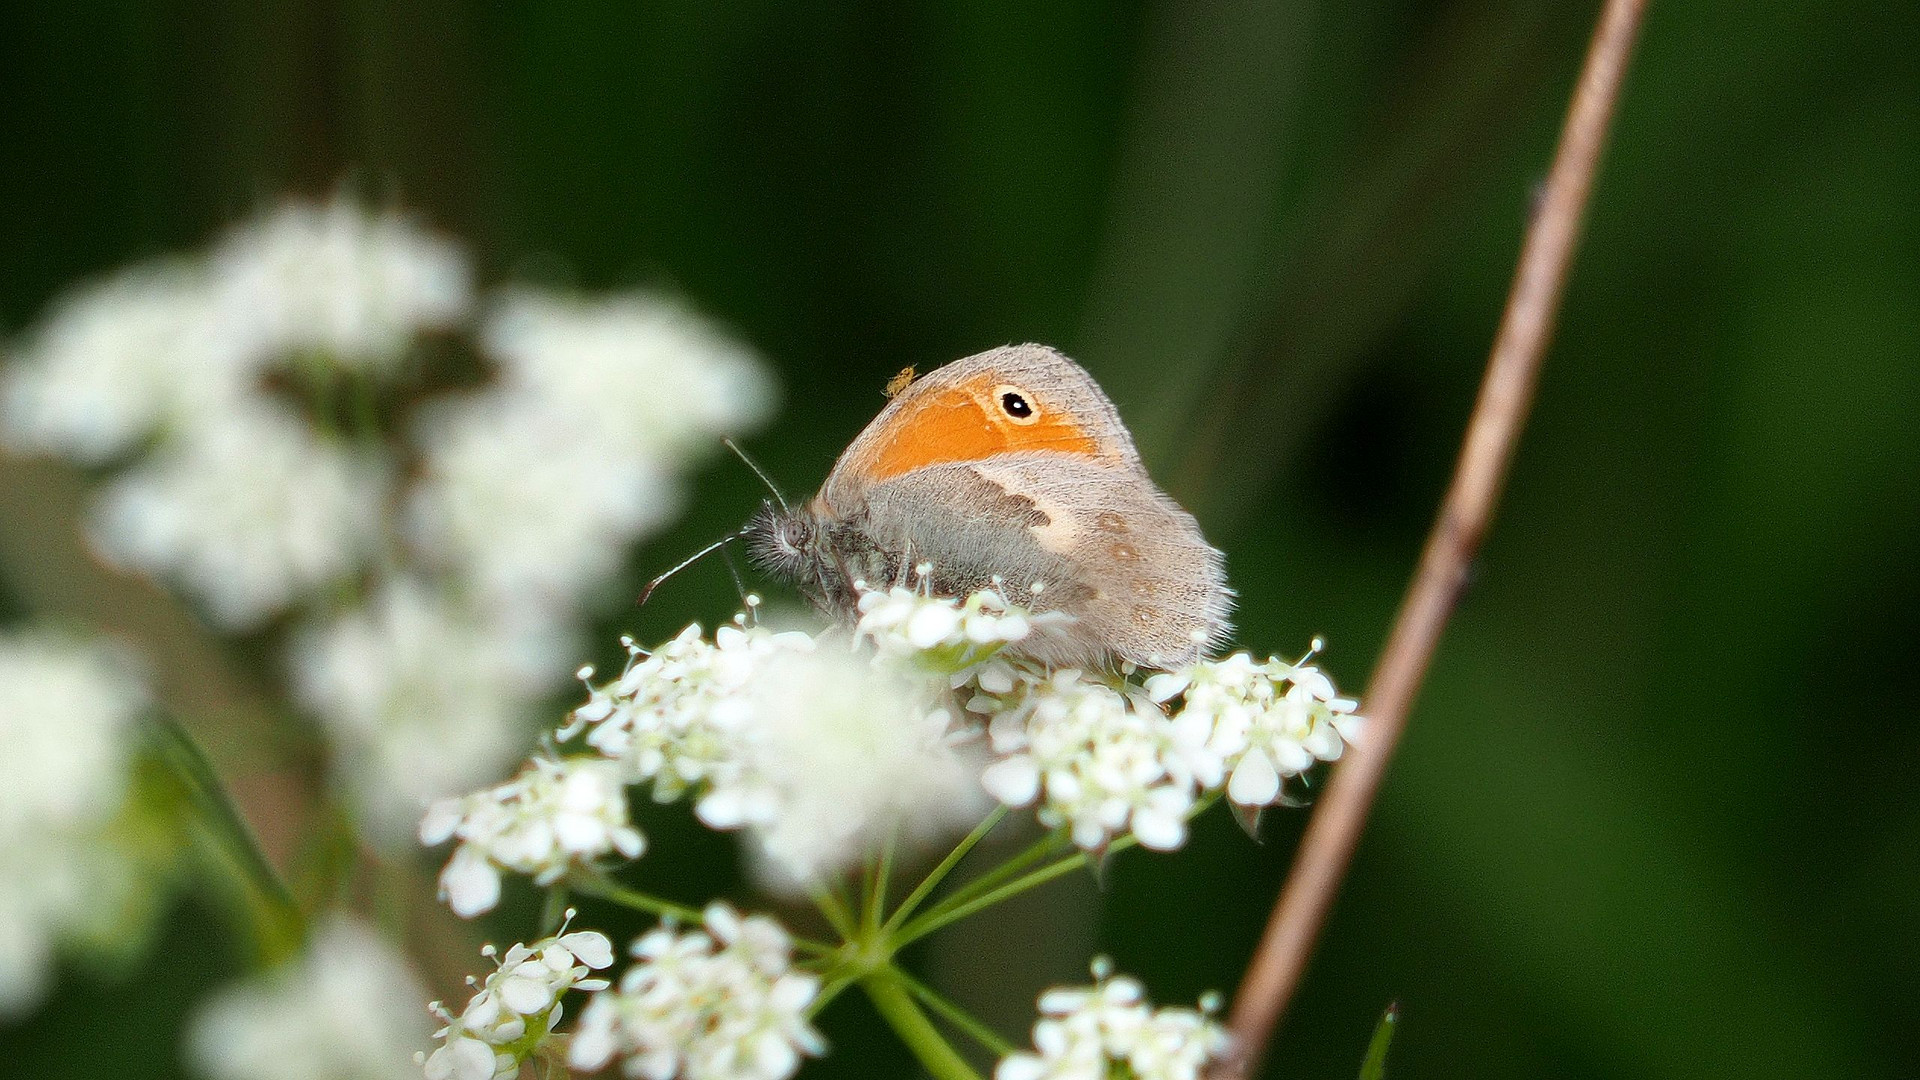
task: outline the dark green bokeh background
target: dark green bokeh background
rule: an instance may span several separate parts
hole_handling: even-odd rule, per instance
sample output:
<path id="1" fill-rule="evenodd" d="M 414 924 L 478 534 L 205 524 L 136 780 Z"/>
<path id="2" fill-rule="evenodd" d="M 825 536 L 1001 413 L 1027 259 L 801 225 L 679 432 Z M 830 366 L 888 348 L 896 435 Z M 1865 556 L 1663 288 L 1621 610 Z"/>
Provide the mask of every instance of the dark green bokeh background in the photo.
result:
<path id="1" fill-rule="evenodd" d="M 138 2 L 13 2 L 0 11 L 0 330 L 18 331 L 61 286 L 133 258 L 195 244 L 273 194 L 350 184 L 378 201 L 399 201 L 473 243 L 486 273 L 589 286 L 666 285 L 734 324 L 780 367 L 789 404 L 753 448 L 789 487 L 808 488 L 878 407 L 885 377 L 1013 340 L 1051 341 L 1081 358 L 1110 389 L 1160 475 L 1228 552 L 1246 647 L 1293 652 L 1320 631 L 1343 683 L 1361 685 L 1444 482 L 1595 5 L 1532 2 L 793 3 Z M 1274 1050 L 1271 1076 L 1350 1077 L 1381 1006 L 1403 1003 L 1396 1077 L 1920 1076 L 1920 731 L 1914 726 L 1920 601 L 1920 5 L 1655 0 L 1509 498 L 1431 679 L 1310 979 Z M 1179 856 L 1119 858 L 1101 891 L 1067 888 L 1052 904 L 1097 903 L 1097 943 L 1170 1002 L 1234 984 L 1292 852 L 1300 816 L 1277 819 L 1256 848 L 1217 812 Z M 234 967 L 220 928 L 190 906 L 131 984 L 74 975 L 41 1021 L 0 1037 L 10 1067 L 41 1076 L 154 1075 L 174 1069 L 170 1029 L 186 998 Z M 640 554 L 636 579 L 741 520 L 758 497 L 740 468 L 707 472 L 687 523 Z M 606 626 L 654 637 L 733 605 L 724 572 L 692 572 L 642 614 L 614 604 Z M 845 1047 L 819 1075 L 903 1076 L 906 1059 L 859 1036 L 857 1010 L 830 1028 Z M 1010 952 L 987 924 L 964 947 L 990 959 Z M 1080 958 L 1004 982 L 1074 976 Z"/>

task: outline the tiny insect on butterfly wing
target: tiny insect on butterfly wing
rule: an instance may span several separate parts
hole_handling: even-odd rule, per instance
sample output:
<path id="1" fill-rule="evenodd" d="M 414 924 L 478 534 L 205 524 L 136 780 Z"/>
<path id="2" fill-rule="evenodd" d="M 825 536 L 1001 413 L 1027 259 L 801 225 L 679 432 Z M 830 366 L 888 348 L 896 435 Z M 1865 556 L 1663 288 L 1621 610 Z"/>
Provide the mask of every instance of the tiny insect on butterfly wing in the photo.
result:
<path id="1" fill-rule="evenodd" d="M 1231 595 L 1225 587 L 1221 555 L 1204 541 L 1193 519 L 1153 485 L 1114 406 L 1084 369 L 1051 348 L 1025 344 L 993 350 L 942 367 L 903 389 L 842 455 L 810 510 L 824 539 L 816 577 L 862 577 L 877 583 L 902 575 L 909 564 L 930 564 L 935 591 L 956 596 L 1000 582 L 1013 602 L 1074 616 L 1068 627 L 1023 645 L 1021 650 L 1056 665 L 1100 666 L 1120 659 L 1151 667 L 1173 667 L 1196 660 L 1225 636 Z M 848 591 L 829 587 L 829 601 L 844 603 Z"/>
<path id="2" fill-rule="evenodd" d="M 910 365 L 897 373 L 889 380 L 883 389 L 883 396 L 889 399 L 896 397 L 914 382 L 916 375 L 916 368 Z"/>

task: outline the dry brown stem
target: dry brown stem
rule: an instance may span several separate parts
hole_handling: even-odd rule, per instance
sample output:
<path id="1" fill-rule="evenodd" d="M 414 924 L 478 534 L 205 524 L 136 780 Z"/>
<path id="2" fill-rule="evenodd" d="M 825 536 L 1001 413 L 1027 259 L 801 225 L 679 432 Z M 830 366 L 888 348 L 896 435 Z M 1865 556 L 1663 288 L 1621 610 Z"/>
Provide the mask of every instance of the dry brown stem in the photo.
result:
<path id="1" fill-rule="evenodd" d="M 1340 762 L 1311 817 L 1290 874 L 1235 999 L 1229 1025 L 1236 1050 L 1214 1073 L 1214 1080 L 1236 1080 L 1252 1073 L 1298 984 L 1354 850 L 1438 641 L 1465 584 L 1470 566 L 1486 534 L 1532 399 L 1539 368 L 1550 339 L 1607 132 L 1646 6 L 1646 0 L 1606 0 L 1564 123 L 1544 192 L 1525 238 L 1506 306 L 1453 478 L 1365 697 L 1368 725 L 1364 739 Z"/>

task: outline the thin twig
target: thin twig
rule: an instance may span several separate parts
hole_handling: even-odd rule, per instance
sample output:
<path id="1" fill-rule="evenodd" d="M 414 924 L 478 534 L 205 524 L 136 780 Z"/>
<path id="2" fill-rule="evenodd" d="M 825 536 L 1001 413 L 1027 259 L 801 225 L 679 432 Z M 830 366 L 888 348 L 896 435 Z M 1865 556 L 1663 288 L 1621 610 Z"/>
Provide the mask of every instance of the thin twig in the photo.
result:
<path id="1" fill-rule="evenodd" d="M 1342 760 L 1311 817 L 1290 875 L 1238 992 L 1229 1025 L 1235 1051 L 1214 1073 L 1215 1080 L 1244 1077 L 1258 1064 L 1274 1027 L 1301 979 L 1437 644 L 1467 579 L 1468 570 L 1485 536 L 1531 402 L 1539 368 L 1551 334 L 1610 121 L 1645 9 L 1647 0 L 1607 0 L 1596 27 L 1541 200 L 1525 238 L 1507 304 L 1453 478 L 1366 695 L 1368 723 L 1363 740 Z"/>

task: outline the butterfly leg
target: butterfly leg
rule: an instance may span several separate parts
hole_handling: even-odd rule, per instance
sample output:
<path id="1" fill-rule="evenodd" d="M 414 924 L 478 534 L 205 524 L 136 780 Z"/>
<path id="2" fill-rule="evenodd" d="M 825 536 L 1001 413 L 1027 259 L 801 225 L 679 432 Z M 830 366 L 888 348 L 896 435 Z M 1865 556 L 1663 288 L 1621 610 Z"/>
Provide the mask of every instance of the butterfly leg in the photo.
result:
<path id="1" fill-rule="evenodd" d="M 909 539 L 905 550 L 901 553 L 894 577 L 894 588 L 904 587 L 908 584 L 913 565 L 911 538 Z"/>

